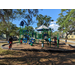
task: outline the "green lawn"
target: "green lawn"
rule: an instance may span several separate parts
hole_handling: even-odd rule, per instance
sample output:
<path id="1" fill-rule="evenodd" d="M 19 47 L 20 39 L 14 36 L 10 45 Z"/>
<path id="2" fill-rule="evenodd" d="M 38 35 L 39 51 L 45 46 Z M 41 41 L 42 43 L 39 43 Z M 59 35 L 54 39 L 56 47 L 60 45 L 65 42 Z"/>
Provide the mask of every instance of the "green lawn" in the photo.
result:
<path id="1" fill-rule="evenodd" d="M 3 51 L 7 51 L 3 49 L 2 50 L 1 45 L 6 44 L 8 43 L 0 43 L 0 55 Z"/>

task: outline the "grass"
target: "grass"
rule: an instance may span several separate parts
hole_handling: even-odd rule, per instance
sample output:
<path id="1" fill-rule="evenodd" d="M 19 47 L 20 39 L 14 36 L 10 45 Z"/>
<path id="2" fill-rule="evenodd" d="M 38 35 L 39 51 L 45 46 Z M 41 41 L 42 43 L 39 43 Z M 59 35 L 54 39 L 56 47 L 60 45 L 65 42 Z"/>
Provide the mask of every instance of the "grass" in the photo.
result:
<path id="1" fill-rule="evenodd" d="M 13 54 L 14 51 L 9 51 L 5 49 L 2 49 L 1 46 L 4 44 L 9 44 L 7 43 L 0 43 L 0 50 L 0 54 L 4 54 L 2 55 L 7 54 Z M 19 41 L 13 41 L 13 43 L 17 42 Z"/>
<path id="2" fill-rule="evenodd" d="M 3 40 L 0 40 L 1 41 L 6 41 L 6 39 L 1 39 Z"/>

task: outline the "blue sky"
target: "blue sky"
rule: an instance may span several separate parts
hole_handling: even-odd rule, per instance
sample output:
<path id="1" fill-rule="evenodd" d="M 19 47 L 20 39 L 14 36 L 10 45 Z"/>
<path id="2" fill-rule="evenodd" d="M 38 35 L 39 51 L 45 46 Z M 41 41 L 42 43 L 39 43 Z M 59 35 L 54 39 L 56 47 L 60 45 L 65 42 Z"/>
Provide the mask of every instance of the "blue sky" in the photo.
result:
<path id="1" fill-rule="evenodd" d="M 42 9 L 44 10 L 39 9 L 39 13 L 38 14 L 46 15 L 52 17 L 52 20 L 53 18 L 54 22 L 50 23 L 50 26 L 48 26 L 54 29 L 54 31 L 57 31 L 58 27 L 59 27 L 56 23 L 57 19 L 59 16 L 58 15 L 61 11 L 61 9 Z M 22 19 L 18 20 L 13 20 L 13 23 L 17 25 L 19 28 L 19 25 L 22 20 Z M 33 26 L 33 28 L 37 27 L 37 23 L 35 23 L 31 26 Z M 36 21 L 36 19 L 34 18 L 32 19 Z"/>

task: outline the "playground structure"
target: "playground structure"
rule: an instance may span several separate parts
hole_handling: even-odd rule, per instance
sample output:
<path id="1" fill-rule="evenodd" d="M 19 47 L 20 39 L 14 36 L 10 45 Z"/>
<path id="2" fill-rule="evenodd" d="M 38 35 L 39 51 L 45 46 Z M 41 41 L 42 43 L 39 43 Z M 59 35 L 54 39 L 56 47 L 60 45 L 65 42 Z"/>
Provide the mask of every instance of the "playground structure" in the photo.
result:
<path id="1" fill-rule="evenodd" d="M 21 27 L 20 30 L 19 42 L 20 44 L 21 39 L 23 43 L 28 43 L 29 40 L 29 44 L 33 45 L 34 42 L 35 44 L 36 34 L 35 32 L 31 32 L 29 31 L 28 33 L 28 30 L 23 30 Z"/>
<path id="2" fill-rule="evenodd" d="M 25 30 L 23 29 L 24 23 L 24 22 L 27 23 L 24 21 L 25 22 L 21 21 L 20 26 L 20 31 L 19 40 L 19 44 L 22 39 L 22 43 L 29 43 L 32 47 L 33 43 L 35 43 L 36 36 L 36 32 Z M 22 27 L 21 28 L 21 26 L 22 26 Z"/>
<path id="3" fill-rule="evenodd" d="M 42 47 L 44 47 L 44 39 L 47 43 L 48 44 L 49 42 L 51 48 L 51 41 L 52 43 L 51 36 L 51 29 L 46 29 L 42 28 L 44 29 L 40 30 L 37 31 L 41 31 L 42 34 L 38 34 L 38 39 L 40 39 L 39 36 L 41 36 Z M 56 39 L 57 37 L 57 46 L 59 49 L 59 35 L 58 33 Z M 48 33 L 49 30 L 49 35 Z M 46 35 L 46 39 L 45 37 Z M 38 43 L 39 43 L 39 42 L 38 41 Z"/>
<path id="4" fill-rule="evenodd" d="M 25 30 L 23 27 L 23 25 L 20 26 L 20 31 L 19 42 L 17 43 L 13 43 L 12 48 L 14 50 L 30 50 L 28 51 L 33 50 L 31 51 L 35 50 L 39 50 L 40 52 L 41 47 L 46 50 L 52 50 L 52 49 L 56 51 L 57 50 L 58 51 L 62 51 L 59 49 L 63 49 L 74 50 L 74 48 L 70 48 L 70 46 L 66 46 L 66 45 L 60 42 L 60 45 L 59 42 L 59 34 L 55 35 L 57 38 L 57 49 L 55 46 L 51 36 L 51 29 L 49 29 L 43 26 L 43 25 L 39 28 L 37 28 L 37 32 Z M 6 45 L 2 45 L 2 48 L 7 49 L 8 49 L 9 45 L 7 43 Z M 22 39 L 22 45 L 20 42 Z M 40 30 L 41 33 L 39 33 Z M 22 26 L 22 27 L 21 28 L 21 26 Z M 41 29 L 41 27 L 42 27 L 42 28 Z M 40 41 L 39 42 L 39 40 L 40 40 Z M 19 44 L 18 45 L 18 43 L 19 43 Z M 62 47 L 62 45 L 63 45 L 63 46 Z"/>
<path id="5" fill-rule="evenodd" d="M 24 24 L 23 20 L 22 22 L 21 20 L 20 29 L 19 38 L 19 42 L 17 42 L 13 43 L 12 48 L 12 50 L 18 50 L 33 51 L 43 51 L 50 52 L 48 51 L 52 52 L 50 51 L 57 52 L 55 51 L 59 52 L 57 51 L 62 52 L 62 51 L 65 52 L 65 51 L 68 52 L 74 51 L 75 53 L 74 49 L 75 51 L 75 47 L 73 48 L 69 46 L 71 45 L 67 45 L 64 43 L 60 42 L 60 45 L 59 42 L 59 34 L 53 36 L 56 36 L 57 40 L 57 47 L 55 46 L 51 36 L 51 29 L 48 28 L 43 25 L 41 25 L 41 26 L 37 28 L 37 32 L 33 31 L 29 31 L 28 29 L 26 30 L 23 28 Z M 4 44 L 0 47 L 4 49 L 9 49 L 9 44 Z M 20 41 L 22 40 L 22 45 Z M 40 30 L 41 33 L 39 33 Z M 28 28 L 28 25 L 27 26 Z"/>
<path id="6" fill-rule="evenodd" d="M 48 42 L 46 43 L 48 44 L 49 42 L 51 48 L 51 41 L 52 43 L 51 38 L 51 29 L 50 29 L 43 25 L 38 28 L 37 27 L 37 32 L 25 30 L 23 28 L 24 24 L 23 21 L 21 21 L 20 26 L 20 31 L 19 42 L 20 44 L 21 39 L 23 43 L 29 43 L 32 47 L 34 43 L 35 44 L 40 42 L 38 41 L 41 40 L 42 47 L 44 47 L 44 41 Z M 57 36 L 57 46 L 59 49 L 59 37 L 58 39 L 59 35 L 58 33 Z M 39 34 L 39 31 L 41 31 L 41 34 Z M 48 36 L 48 32 L 49 30 L 49 34 Z M 21 28 L 21 26 L 22 26 L 22 27 Z M 42 28 L 41 29 L 41 27 L 42 27 Z M 36 43 L 36 41 L 37 41 L 37 42 Z"/>

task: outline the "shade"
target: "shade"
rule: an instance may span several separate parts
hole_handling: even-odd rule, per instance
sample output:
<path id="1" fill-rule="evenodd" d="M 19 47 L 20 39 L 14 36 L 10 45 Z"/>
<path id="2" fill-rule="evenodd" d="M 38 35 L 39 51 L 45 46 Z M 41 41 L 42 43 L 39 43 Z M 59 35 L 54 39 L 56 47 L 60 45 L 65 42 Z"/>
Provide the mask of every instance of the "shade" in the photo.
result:
<path id="1" fill-rule="evenodd" d="M 44 25 L 42 25 L 36 29 L 38 30 L 36 31 L 43 31 L 43 29 L 48 30 L 50 29 Z"/>

